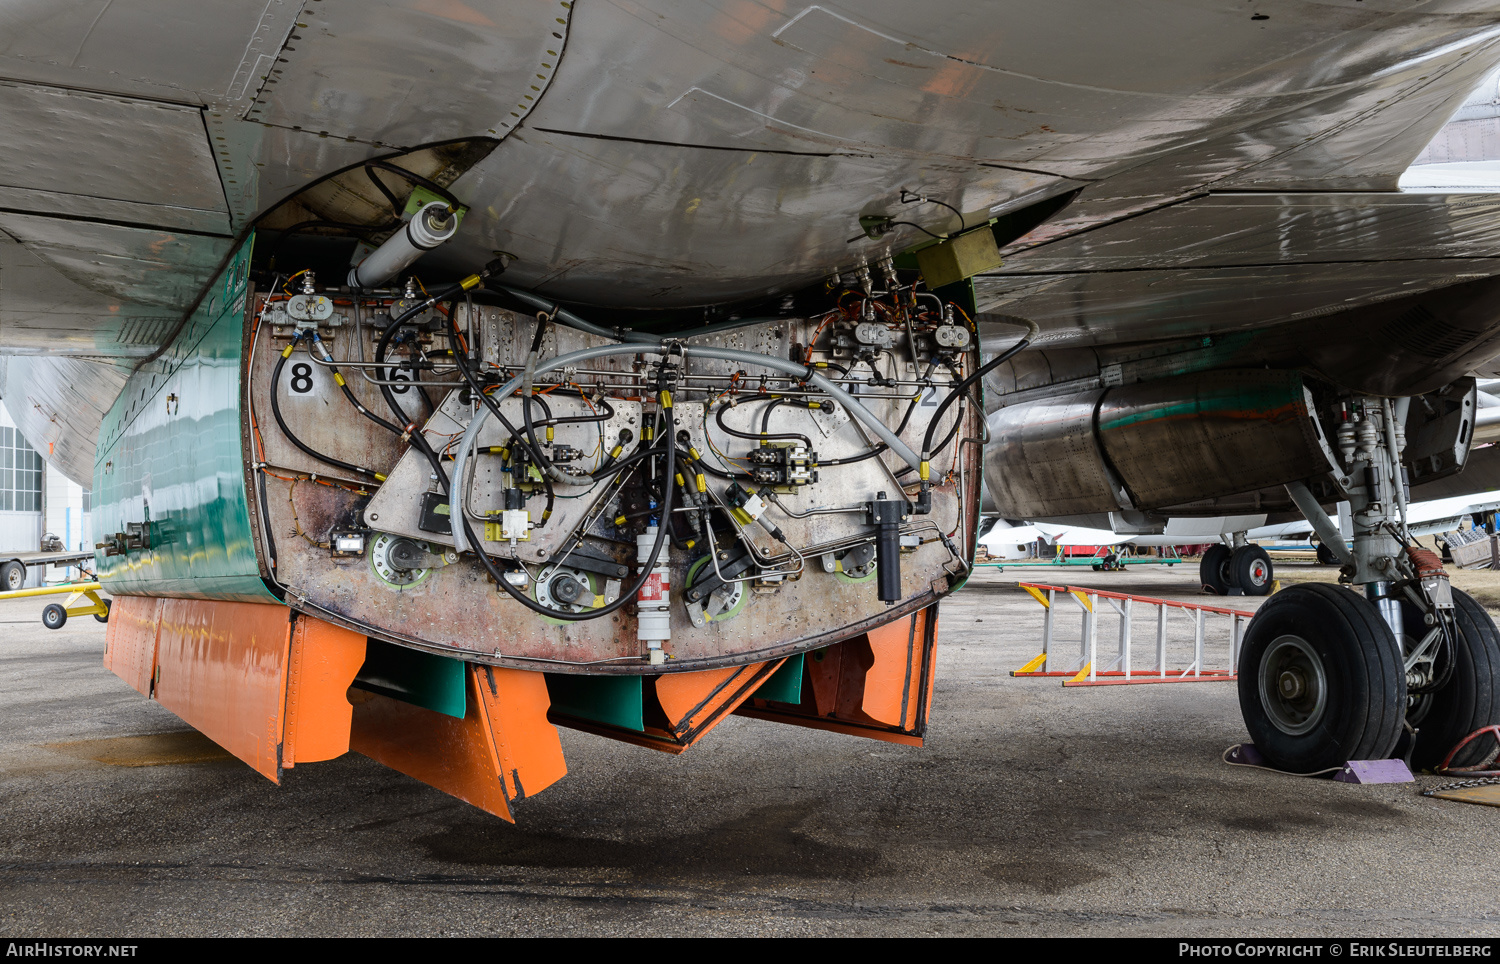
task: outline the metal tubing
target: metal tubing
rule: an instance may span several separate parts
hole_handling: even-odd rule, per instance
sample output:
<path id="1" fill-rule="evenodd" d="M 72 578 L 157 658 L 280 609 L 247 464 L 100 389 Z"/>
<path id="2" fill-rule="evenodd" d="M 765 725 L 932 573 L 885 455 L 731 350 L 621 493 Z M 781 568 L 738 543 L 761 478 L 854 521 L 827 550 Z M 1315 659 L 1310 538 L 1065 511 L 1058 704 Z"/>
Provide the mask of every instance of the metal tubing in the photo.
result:
<path id="1" fill-rule="evenodd" d="M 914 469 L 920 469 L 921 460 L 913 450 L 861 403 L 826 377 L 794 362 L 746 351 L 688 346 L 683 346 L 684 355 L 733 361 L 769 368 L 802 377 L 845 405 L 849 412 L 863 423 Z"/>
<path id="2" fill-rule="evenodd" d="M 1157 667 L 1160 678 L 1165 678 L 1167 665 L 1166 650 L 1166 627 L 1167 607 L 1158 605 L 1157 632 Z"/>
<path id="3" fill-rule="evenodd" d="M 1338 527 L 1329 517 L 1304 483 L 1300 481 L 1286 484 L 1285 488 L 1300 511 L 1318 534 L 1321 541 L 1345 564 L 1352 563 L 1353 557 Z"/>
<path id="4" fill-rule="evenodd" d="M 0 592 L 0 599 L 7 599 L 20 598 L 67 593 L 83 593 L 102 590 L 102 584 L 97 582 L 90 583 L 66 584 L 55 586 L 16 590 Z"/>

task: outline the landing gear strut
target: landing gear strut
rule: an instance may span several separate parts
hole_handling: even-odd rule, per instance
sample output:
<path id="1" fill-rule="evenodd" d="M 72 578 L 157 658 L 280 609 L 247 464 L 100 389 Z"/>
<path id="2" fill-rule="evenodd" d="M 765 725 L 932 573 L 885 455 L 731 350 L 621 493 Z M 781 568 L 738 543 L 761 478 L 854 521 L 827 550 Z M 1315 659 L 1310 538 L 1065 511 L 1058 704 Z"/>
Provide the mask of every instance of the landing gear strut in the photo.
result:
<path id="1" fill-rule="evenodd" d="M 1321 543 L 1342 565 L 1341 582 L 1359 591 L 1313 583 L 1290 587 L 1262 606 L 1246 630 L 1239 666 L 1239 698 L 1248 730 L 1269 762 L 1299 773 L 1339 766 L 1350 760 L 1391 757 L 1405 734 L 1413 767 L 1434 766 L 1467 733 L 1500 720 L 1500 632 L 1482 607 L 1452 587 L 1436 553 L 1416 546 L 1406 527 L 1407 494 L 1402 460 L 1407 401 L 1359 397 L 1340 404 L 1337 438 L 1341 467 L 1330 474 L 1332 493 L 1349 503 L 1354 530 L 1351 548 L 1305 482 L 1287 485 L 1288 492 L 1318 533 Z M 1459 765 L 1482 763 L 1485 750 L 1477 745 Z"/>

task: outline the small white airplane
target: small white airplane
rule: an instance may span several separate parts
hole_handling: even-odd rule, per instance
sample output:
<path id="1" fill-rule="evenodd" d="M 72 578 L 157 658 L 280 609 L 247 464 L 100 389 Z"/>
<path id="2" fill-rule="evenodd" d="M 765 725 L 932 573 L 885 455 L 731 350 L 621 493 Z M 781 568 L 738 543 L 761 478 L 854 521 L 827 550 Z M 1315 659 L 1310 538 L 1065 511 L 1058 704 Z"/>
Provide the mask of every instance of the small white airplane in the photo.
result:
<path id="1" fill-rule="evenodd" d="M 1038 522 L 1013 524 L 999 518 L 977 541 L 992 560 L 1020 562 L 1034 557 L 1033 547 L 1039 538 L 1050 547 L 1099 546 L 1166 547 L 1218 543 L 1205 553 L 1199 571 L 1204 585 L 1222 594 L 1264 595 L 1274 579 L 1274 566 L 1260 543 L 1273 542 L 1285 548 L 1312 543 L 1313 527 L 1306 519 L 1264 526 L 1265 516 L 1170 517 L 1160 534 L 1139 534 L 1060 523 Z M 1407 526 L 1413 537 L 1458 530 L 1467 518 L 1500 510 L 1500 489 L 1410 504 L 1407 513 Z M 1327 565 L 1336 562 L 1330 550 L 1316 543 L 1318 561 Z M 1341 531 L 1347 531 L 1343 513 L 1332 516 Z"/>

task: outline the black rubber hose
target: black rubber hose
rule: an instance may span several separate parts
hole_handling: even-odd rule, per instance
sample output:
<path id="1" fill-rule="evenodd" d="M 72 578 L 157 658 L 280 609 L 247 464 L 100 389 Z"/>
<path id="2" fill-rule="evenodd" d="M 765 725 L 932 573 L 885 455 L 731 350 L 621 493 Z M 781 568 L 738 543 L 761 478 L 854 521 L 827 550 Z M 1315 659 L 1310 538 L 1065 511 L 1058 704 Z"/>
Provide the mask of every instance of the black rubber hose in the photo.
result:
<path id="1" fill-rule="evenodd" d="M 559 425 L 563 424 L 604 422 L 614 417 L 615 411 L 606 398 L 601 397 L 594 402 L 603 408 L 603 412 L 597 412 L 585 415 L 562 417 L 550 417 L 537 423 L 538 426 Z M 562 387 L 552 394 L 564 393 L 576 396 L 588 400 L 587 394 L 579 388 L 567 387 Z M 539 399 L 546 396 L 536 395 Z"/>
<path id="2" fill-rule="evenodd" d="M 363 477 L 377 482 L 375 471 L 371 469 L 357 466 L 316 451 L 301 440 L 288 426 L 281 412 L 278 397 L 280 378 L 289 355 L 283 353 L 274 367 L 270 389 L 271 403 L 274 418 L 284 437 L 305 454 L 323 463 Z"/>
<path id="3" fill-rule="evenodd" d="M 1015 355 L 1029 346 L 1031 339 L 1029 335 L 977 369 L 954 388 L 939 406 L 929 423 L 920 454 L 925 461 L 933 450 L 932 440 L 946 410 L 984 376 Z"/>
<path id="4" fill-rule="evenodd" d="M 365 163 L 364 167 L 368 175 L 371 168 L 388 171 L 397 175 L 411 183 L 425 188 L 443 198 L 453 209 L 464 207 L 451 192 L 429 179 L 400 167 L 382 160 L 372 160 Z M 389 192 L 385 192 L 388 197 L 393 197 Z"/>
<path id="5" fill-rule="evenodd" d="M 498 405 L 484 390 L 468 366 L 465 355 L 460 351 L 461 338 L 456 321 L 456 313 L 449 313 L 449 334 L 455 365 L 473 393 L 482 401 L 514 442 L 520 445 L 533 462 L 540 462 L 527 439 L 505 418 Z M 550 518 L 555 502 L 555 494 L 551 479 L 542 472 L 546 504 L 541 522 L 543 525 Z"/>
<path id="6" fill-rule="evenodd" d="M 531 407 L 534 402 L 541 407 L 545 415 L 550 418 L 551 414 L 550 406 L 539 395 L 522 395 L 523 420 L 526 436 L 530 443 L 531 450 L 537 452 L 542 459 L 546 458 L 544 450 L 537 438 L 535 430 L 536 426 L 531 416 Z M 549 477 L 553 468 L 550 459 L 540 463 L 542 470 L 543 478 Z"/>
<path id="7" fill-rule="evenodd" d="M 825 466 L 846 465 L 861 462 L 887 451 L 889 447 L 885 442 L 881 442 L 873 448 L 859 455 L 847 458 L 824 461 L 819 462 L 820 467 Z M 894 433 L 899 436 L 906 428 L 916 409 L 920 403 L 923 390 L 919 389 L 915 396 L 911 400 L 901 421 Z M 935 365 L 929 364 L 929 368 L 923 377 L 929 378 Z M 910 466 L 906 466 L 906 470 L 910 471 Z"/>
<path id="8" fill-rule="evenodd" d="M 450 492 L 449 481 L 440 459 L 420 431 L 402 409 L 389 384 L 380 384 L 381 392 L 388 406 L 404 427 L 401 434 L 409 438 L 412 445 L 427 459 L 444 493 Z M 463 291 L 462 282 L 450 286 L 424 302 L 413 306 L 396 318 L 386 327 L 377 346 L 375 359 L 377 380 L 383 383 L 389 381 L 385 364 L 385 355 L 396 332 L 429 307 Z"/>
<path id="9" fill-rule="evenodd" d="M 263 523 L 263 533 L 268 551 L 271 571 L 274 575 L 278 564 L 277 551 L 273 533 L 267 500 L 266 485 L 266 470 L 263 468 L 257 471 L 257 476 L 260 507 Z"/>
<path id="10" fill-rule="evenodd" d="M 729 427 L 724 420 L 724 414 L 727 409 L 734 407 L 738 404 L 735 400 L 730 400 L 721 405 L 715 413 L 715 419 L 720 428 L 729 435 L 752 441 L 765 442 L 775 440 L 800 440 L 811 451 L 812 445 L 810 438 L 799 433 L 783 433 L 775 434 L 743 432 Z M 772 400 L 774 405 L 781 400 Z M 758 399 L 749 399 L 753 402 Z"/>
<path id="11" fill-rule="evenodd" d="M 485 569 L 507 594 L 530 609 L 542 615 L 565 621 L 580 622 L 612 614 L 633 601 L 650 576 L 657 563 L 667 538 L 668 525 L 660 525 L 649 558 L 634 583 L 613 602 L 599 608 L 576 613 L 553 609 L 537 602 L 511 584 L 486 553 L 473 529 L 466 512 L 458 513 L 465 530 L 466 535 Z M 669 479 L 675 472 L 675 446 L 668 443 L 665 447 L 666 472 Z M 660 512 L 670 522 L 672 510 L 672 490 L 669 485 Z M 668 408 L 665 412 L 669 431 L 673 423 L 672 409 Z"/>

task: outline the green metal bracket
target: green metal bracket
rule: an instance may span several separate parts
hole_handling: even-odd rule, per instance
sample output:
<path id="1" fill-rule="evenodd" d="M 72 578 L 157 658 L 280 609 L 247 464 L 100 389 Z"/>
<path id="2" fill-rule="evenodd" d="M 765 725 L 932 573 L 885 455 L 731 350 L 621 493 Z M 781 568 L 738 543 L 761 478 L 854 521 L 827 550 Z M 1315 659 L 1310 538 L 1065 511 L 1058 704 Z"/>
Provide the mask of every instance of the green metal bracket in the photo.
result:
<path id="1" fill-rule="evenodd" d="M 781 667 L 752 694 L 752 698 L 795 705 L 801 702 L 802 685 L 804 666 L 804 654 L 798 653 L 785 661 Z"/>
<path id="2" fill-rule="evenodd" d="M 356 676 L 354 686 L 366 690 L 459 719 L 466 716 L 465 662 L 398 646 L 369 638 L 365 663 Z"/>
<path id="3" fill-rule="evenodd" d="M 567 674 L 544 674 L 553 710 L 561 714 L 644 733 L 643 686 L 641 676 L 586 676 Z"/>
<path id="4" fill-rule="evenodd" d="M 420 186 L 415 186 L 408 197 L 403 213 L 404 218 L 409 219 L 421 208 L 431 203 L 438 202 L 447 203 L 447 199 L 431 191 Z M 460 223 L 469 209 L 463 206 L 455 208 L 455 215 Z"/>

